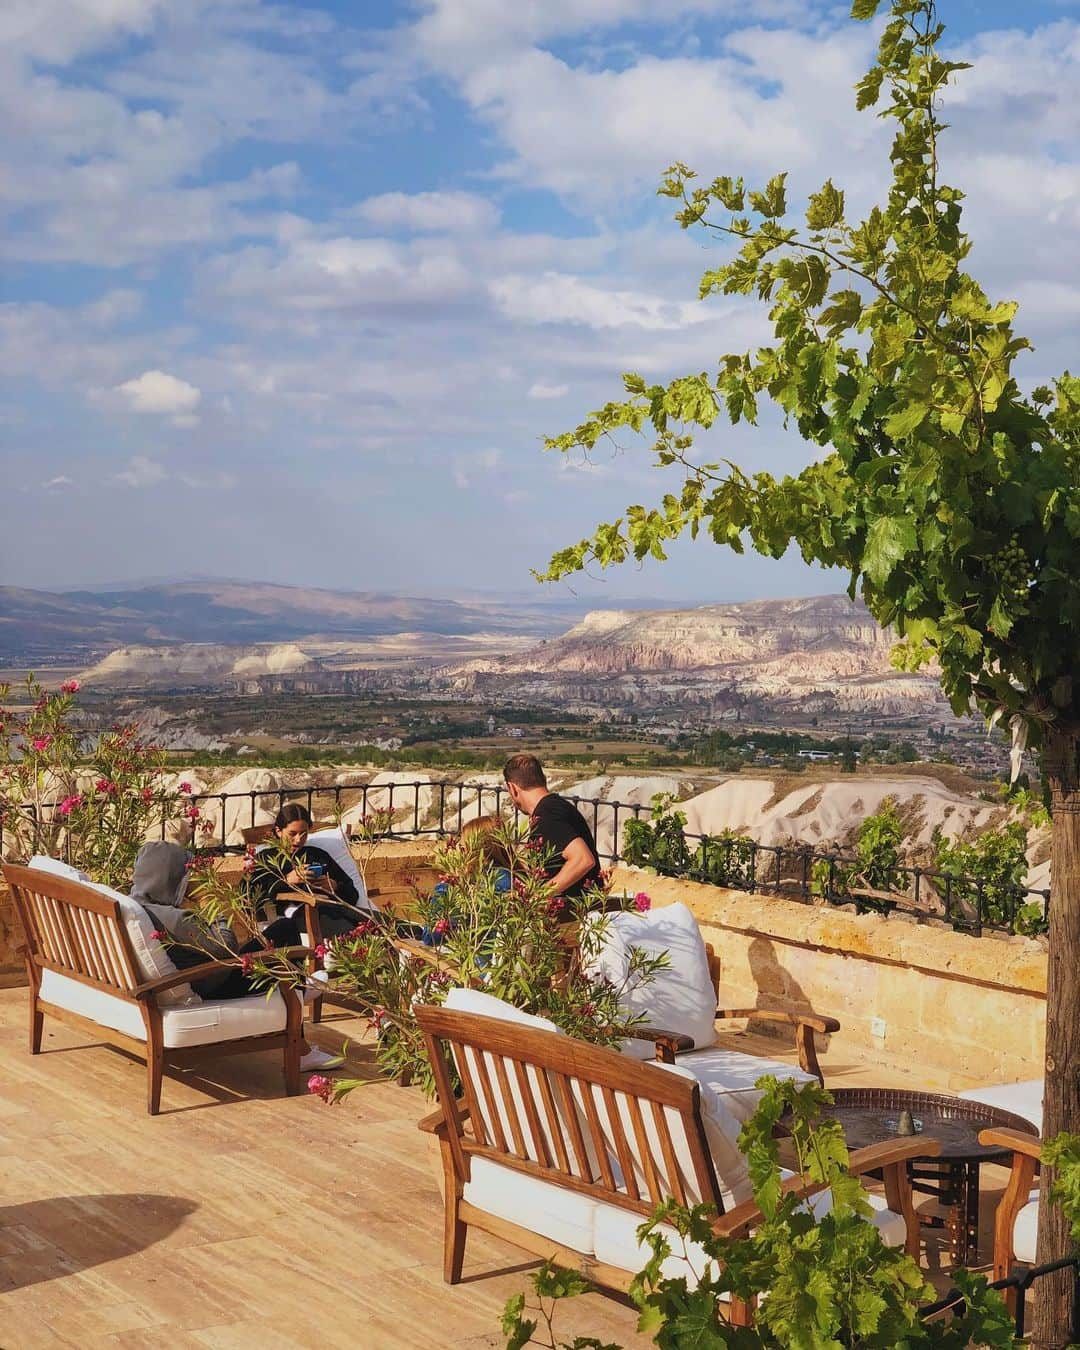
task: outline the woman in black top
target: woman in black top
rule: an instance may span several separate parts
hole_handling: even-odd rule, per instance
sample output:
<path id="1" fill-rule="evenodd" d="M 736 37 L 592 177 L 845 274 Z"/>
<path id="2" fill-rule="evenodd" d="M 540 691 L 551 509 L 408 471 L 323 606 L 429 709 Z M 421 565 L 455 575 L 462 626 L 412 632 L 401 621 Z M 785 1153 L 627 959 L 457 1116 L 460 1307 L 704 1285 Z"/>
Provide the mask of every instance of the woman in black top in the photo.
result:
<path id="1" fill-rule="evenodd" d="M 316 904 L 323 938 L 339 937 L 355 927 L 362 917 L 356 907 L 360 898 L 355 884 L 327 852 L 306 842 L 313 822 L 309 811 L 299 803 L 289 803 L 282 807 L 274 821 L 275 847 L 261 851 L 256 857 L 256 866 L 249 879 L 250 894 L 259 907 L 271 905 L 280 893 L 298 890 L 326 896 Z M 266 928 L 263 936 L 275 946 L 297 945 L 301 939 L 301 925 L 296 916 L 299 905 L 292 905 Z"/>

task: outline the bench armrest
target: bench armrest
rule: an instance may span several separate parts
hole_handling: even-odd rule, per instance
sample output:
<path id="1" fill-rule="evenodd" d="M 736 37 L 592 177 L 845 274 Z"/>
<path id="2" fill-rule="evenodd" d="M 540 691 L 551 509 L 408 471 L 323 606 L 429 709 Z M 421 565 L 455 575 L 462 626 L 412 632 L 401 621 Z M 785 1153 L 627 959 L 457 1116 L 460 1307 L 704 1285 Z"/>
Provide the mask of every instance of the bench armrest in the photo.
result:
<path id="1" fill-rule="evenodd" d="M 885 1179 L 887 1202 L 890 1208 L 904 1218 L 907 1226 L 906 1248 L 909 1254 L 917 1255 L 919 1242 L 919 1221 L 913 1205 L 910 1184 L 907 1174 L 907 1162 L 916 1158 L 936 1157 L 940 1152 L 940 1142 L 932 1138 L 921 1136 L 884 1141 L 859 1150 L 850 1155 L 848 1171 L 856 1176 L 871 1172 L 883 1172 Z M 713 1222 L 713 1230 L 719 1236 L 742 1236 L 764 1217 L 756 1201 L 751 1199 L 718 1216 Z M 792 1177 L 782 1183 L 781 1192 L 807 1199 L 827 1189 L 826 1185 L 804 1175 Z"/>
<path id="2" fill-rule="evenodd" d="M 675 1063 L 677 1054 L 692 1050 L 695 1044 L 692 1038 L 686 1035 L 651 1026 L 639 1025 L 629 1030 L 628 1035 L 631 1039 L 650 1041 L 655 1044 L 655 1058 L 660 1062 Z"/>
<path id="3" fill-rule="evenodd" d="M 195 966 L 140 983 L 131 990 L 132 997 L 138 999 L 155 997 L 159 993 L 225 969 L 241 968 L 244 960 L 240 955 L 228 958 L 208 960 Z M 290 960 L 311 957 L 310 949 L 302 947 L 267 948 L 264 953 L 250 953 L 256 958 L 272 955 Z"/>
<path id="4" fill-rule="evenodd" d="M 823 1085 L 823 1078 L 818 1059 L 814 1033 L 829 1034 L 839 1031 L 840 1023 L 836 1018 L 812 1013 L 800 1013 L 762 1008 L 745 1009 L 716 1009 L 716 1020 L 734 1020 L 749 1019 L 785 1024 L 794 1028 L 800 1067 L 806 1072 L 813 1074 Z"/>

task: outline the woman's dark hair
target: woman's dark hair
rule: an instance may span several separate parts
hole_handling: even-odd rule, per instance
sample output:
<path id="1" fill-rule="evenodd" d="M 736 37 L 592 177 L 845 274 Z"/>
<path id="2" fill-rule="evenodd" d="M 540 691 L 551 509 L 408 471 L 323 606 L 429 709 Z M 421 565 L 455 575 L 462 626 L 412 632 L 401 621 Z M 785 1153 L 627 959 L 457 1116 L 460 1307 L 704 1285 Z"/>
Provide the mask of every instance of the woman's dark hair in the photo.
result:
<path id="1" fill-rule="evenodd" d="M 311 814 L 305 806 L 297 802 L 289 802 L 282 806 L 274 819 L 273 826 L 275 832 L 279 832 L 289 824 L 298 821 L 302 821 L 310 828 L 313 823 Z"/>

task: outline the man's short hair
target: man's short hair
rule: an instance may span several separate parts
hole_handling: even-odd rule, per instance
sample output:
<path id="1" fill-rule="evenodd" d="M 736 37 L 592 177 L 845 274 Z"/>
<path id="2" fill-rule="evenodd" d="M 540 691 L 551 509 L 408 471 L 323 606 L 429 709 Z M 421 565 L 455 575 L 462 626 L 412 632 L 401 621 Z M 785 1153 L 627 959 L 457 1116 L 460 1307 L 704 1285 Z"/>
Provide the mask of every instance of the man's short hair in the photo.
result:
<path id="1" fill-rule="evenodd" d="M 539 787 L 547 787 L 547 780 L 542 766 L 536 755 L 523 753 L 512 756 L 506 762 L 503 772 L 504 780 L 515 784 L 524 791 Z"/>

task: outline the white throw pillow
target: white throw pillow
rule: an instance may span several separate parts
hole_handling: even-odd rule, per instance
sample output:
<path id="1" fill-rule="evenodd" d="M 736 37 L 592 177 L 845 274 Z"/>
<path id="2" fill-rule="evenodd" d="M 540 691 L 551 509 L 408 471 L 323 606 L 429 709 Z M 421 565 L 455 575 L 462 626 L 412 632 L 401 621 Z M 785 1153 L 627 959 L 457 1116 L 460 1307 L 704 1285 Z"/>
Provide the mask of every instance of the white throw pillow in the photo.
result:
<path id="1" fill-rule="evenodd" d="M 669 963 L 650 980 L 633 981 L 622 994 L 622 1005 L 635 1015 L 644 1016 L 649 1026 L 692 1037 L 696 1049 L 712 1045 L 715 1040 L 716 992 L 711 979 L 706 948 L 694 916 L 683 903 L 675 903 L 642 913 L 622 912 L 608 915 L 605 946 L 593 969 L 620 988 L 628 978 L 632 948 L 642 949 L 651 957 L 666 951 Z"/>
<path id="2" fill-rule="evenodd" d="M 369 911 L 373 909 L 368 897 L 365 883 L 345 836 L 339 828 L 335 827 L 309 833 L 306 843 L 321 849 L 330 856 L 353 882 L 358 892 L 358 907 Z"/>

